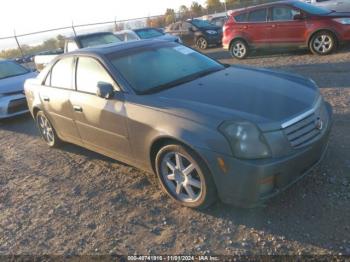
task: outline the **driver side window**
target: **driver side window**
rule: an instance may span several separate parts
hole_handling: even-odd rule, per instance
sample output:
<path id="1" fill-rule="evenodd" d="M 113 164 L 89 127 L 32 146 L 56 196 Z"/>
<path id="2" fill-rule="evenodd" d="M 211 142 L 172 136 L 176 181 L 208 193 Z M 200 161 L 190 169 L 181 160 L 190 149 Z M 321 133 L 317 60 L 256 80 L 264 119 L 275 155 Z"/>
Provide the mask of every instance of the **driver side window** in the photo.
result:
<path id="1" fill-rule="evenodd" d="M 288 7 L 273 7 L 272 10 L 272 21 L 293 21 L 295 15 L 301 15 L 301 14 L 300 10 L 295 9 Z"/>
<path id="2" fill-rule="evenodd" d="M 96 60 L 92 58 L 86 57 L 79 57 L 78 62 L 76 73 L 76 83 L 78 91 L 84 92 L 92 94 L 96 94 L 97 88 L 98 83 L 101 82 L 108 83 L 114 86 L 117 91 L 118 89 L 113 80 L 109 74 L 103 66 Z"/>

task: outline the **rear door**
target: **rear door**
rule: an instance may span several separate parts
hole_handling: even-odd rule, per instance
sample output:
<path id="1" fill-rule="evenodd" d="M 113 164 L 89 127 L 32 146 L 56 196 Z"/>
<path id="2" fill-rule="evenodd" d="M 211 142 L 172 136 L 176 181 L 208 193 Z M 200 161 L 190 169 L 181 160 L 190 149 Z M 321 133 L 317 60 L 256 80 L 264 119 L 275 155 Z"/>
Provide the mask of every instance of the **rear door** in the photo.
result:
<path id="1" fill-rule="evenodd" d="M 119 88 L 103 65 L 97 59 L 89 57 L 79 57 L 77 61 L 76 72 L 76 92 L 73 93 L 70 99 L 74 109 L 75 121 L 82 139 L 85 146 L 98 152 L 117 158 L 128 158 L 130 154 L 130 148 L 128 139 L 128 135 L 126 123 L 126 113 L 123 98 L 123 94 L 119 91 Z M 110 99 L 105 99 L 96 95 L 97 86 L 98 82 L 103 82 L 112 84 L 116 91 L 115 96 Z"/>
<path id="2" fill-rule="evenodd" d="M 181 31 L 181 39 L 185 45 L 191 46 L 195 44 L 195 40 L 194 29 L 192 24 L 187 22 L 182 22 L 181 25 L 180 29 Z"/>
<path id="3" fill-rule="evenodd" d="M 305 43 L 307 26 L 306 23 L 306 19 L 303 19 L 304 15 L 301 10 L 290 6 L 284 5 L 279 5 L 270 8 L 269 21 L 271 28 L 271 35 L 270 40 L 272 45 L 299 45 Z"/>
<path id="4" fill-rule="evenodd" d="M 74 57 L 64 57 L 53 66 L 46 79 L 43 86 L 40 90 L 40 98 L 45 111 L 50 119 L 56 130 L 59 134 L 59 136 L 68 141 L 75 142 L 81 142 L 74 120 L 74 115 L 72 105 L 70 102 L 70 97 L 73 91 L 73 80 L 74 82 L 73 73 Z"/>
<path id="5" fill-rule="evenodd" d="M 240 23 L 240 26 L 245 33 L 248 40 L 252 45 L 261 46 L 267 46 L 269 42 L 270 30 L 270 28 L 267 22 L 267 8 L 263 8 L 259 9 L 253 10 L 252 11 L 248 13 L 247 19 L 247 23 Z"/>

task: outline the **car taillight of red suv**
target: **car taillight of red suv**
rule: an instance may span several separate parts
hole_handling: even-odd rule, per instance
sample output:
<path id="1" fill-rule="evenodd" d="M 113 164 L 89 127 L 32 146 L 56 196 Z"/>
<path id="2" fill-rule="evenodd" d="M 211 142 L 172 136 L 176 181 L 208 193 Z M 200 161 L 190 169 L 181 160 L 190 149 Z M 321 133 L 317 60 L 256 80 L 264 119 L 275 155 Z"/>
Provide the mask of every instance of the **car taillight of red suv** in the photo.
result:
<path id="1" fill-rule="evenodd" d="M 293 48 L 309 48 L 313 54 L 326 55 L 331 53 L 336 50 L 339 44 L 350 41 L 350 13 L 342 13 L 315 6 L 299 1 L 284 1 L 261 5 L 233 11 L 224 26 L 223 33 L 223 47 L 231 52 L 233 57 L 240 59 L 246 58 L 252 49 L 267 48 L 271 49 L 284 47 Z"/>

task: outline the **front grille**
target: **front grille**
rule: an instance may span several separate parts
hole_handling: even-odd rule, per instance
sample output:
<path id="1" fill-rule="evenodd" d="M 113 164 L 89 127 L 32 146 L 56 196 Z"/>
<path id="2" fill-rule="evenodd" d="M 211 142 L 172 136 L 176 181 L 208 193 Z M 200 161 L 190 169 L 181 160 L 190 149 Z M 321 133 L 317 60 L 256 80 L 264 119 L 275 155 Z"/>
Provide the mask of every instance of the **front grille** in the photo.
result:
<path id="1" fill-rule="evenodd" d="M 316 109 L 312 112 L 300 120 L 288 126 L 283 129 L 285 135 L 293 148 L 299 148 L 307 145 L 314 141 L 317 137 L 321 135 L 327 124 L 327 119 L 324 107 L 320 103 Z"/>
<path id="2" fill-rule="evenodd" d="M 8 114 L 12 114 L 27 110 L 28 109 L 27 102 L 25 98 L 21 98 L 23 99 L 18 99 L 10 101 L 9 105 L 8 106 Z"/>

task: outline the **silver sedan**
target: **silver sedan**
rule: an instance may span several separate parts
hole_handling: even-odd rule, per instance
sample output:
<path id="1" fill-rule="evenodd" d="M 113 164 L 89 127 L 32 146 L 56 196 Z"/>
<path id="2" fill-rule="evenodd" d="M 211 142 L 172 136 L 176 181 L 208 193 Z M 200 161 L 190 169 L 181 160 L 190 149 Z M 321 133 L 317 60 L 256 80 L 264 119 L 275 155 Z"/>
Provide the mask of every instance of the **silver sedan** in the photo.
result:
<path id="1" fill-rule="evenodd" d="M 37 73 L 30 70 L 20 65 L 13 61 L 7 60 L 0 60 L 0 119 L 14 116 L 28 112 L 28 109 L 23 87 L 25 80 L 31 78 L 36 77 Z"/>

